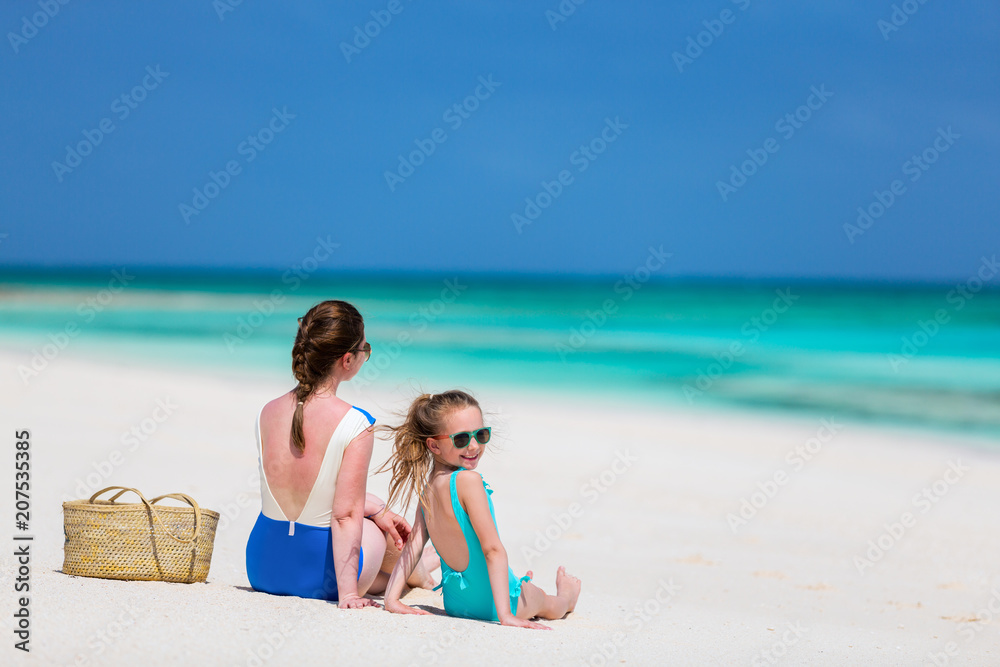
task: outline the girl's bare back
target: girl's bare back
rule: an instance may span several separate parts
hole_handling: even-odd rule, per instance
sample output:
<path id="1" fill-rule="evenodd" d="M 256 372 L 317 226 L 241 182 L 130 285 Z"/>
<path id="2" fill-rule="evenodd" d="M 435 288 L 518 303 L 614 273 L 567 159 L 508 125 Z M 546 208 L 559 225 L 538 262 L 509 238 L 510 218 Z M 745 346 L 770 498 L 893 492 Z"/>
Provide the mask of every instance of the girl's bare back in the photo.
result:
<path id="1" fill-rule="evenodd" d="M 464 571 L 468 565 L 469 554 L 464 535 L 454 514 L 451 501 L 449 474 L 438 474 L 429 480 L 425 491 L 428 507 L 424 512 L 425 521 L 429 535 L 442 559 L 455 571 Z"/>

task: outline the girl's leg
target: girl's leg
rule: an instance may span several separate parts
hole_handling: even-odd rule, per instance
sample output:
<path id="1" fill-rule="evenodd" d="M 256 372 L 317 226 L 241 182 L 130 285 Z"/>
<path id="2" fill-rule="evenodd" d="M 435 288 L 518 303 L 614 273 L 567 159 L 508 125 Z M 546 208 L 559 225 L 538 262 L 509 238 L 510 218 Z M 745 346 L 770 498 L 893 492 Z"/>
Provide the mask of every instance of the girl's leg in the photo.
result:
<path id="1" fill-rule="evenodd" d="M 432 574 L 432 572 L 440 567 L 440 559 L 438 554 L 432 544 L 428 543 L 424 548 L 423 552 L 412 573 L 407 580 L 407 585 L 413 588 L 418 588 L 433 589 L 436 584 Z"/>
<path id="2" fill-rule="evenodd" d="M 581 584 L 579 579 L 567 574 L 564 567 L 560 567 L 557 572 L 556 585 L 558 593 L 554 596 L 547 595 L 540 587 L 526 581 L 522 585 L 522 594 L 518 604 L 516 616 L 521 619 L 529 619 L 539 617 L 549 620 L 560 619 L 573 610 L 580 594 Z"/>
<path id="3" fill-rule="evenodd" d="M 406 582 L 410 588 L 433 588 L 435 584 L 431 572 L 441 565 L 438 556 L 432 545 L 428 543 L 425 548 L 413 571 Z M 382 592 L 401 554 L 400 550 L 396 549 L 395 544 L 390 536 L 385 534 L 385 551 L 380 569 L 380 573 L 373 584 L 371 592 L 378 594 Z"/>
<path id="4" fill-rule="evenodd" d="M 368 589 L 369 594 L 379 595 L 383 593 L 393 570 L 401 554 L 400 550 L 397 549 L 393 540 L 388 534 L 384 533 L 372 522 L 366 519 L 364 523 L 371 524 L 382 537 L 383 553 L 379 569 L 376 573 Z M 431 574 L 434 568 L 440 566 L 440 562 L 432 545 L 428 544 L 425 548 L 424 552 L 406 583 L 412 588 L 433 588 L 435 584 Z M 366 570 L 368 563 L 368 553 L 366 549 L 366 560 L 365 564 Z M 432 564 L 434 560 L 437 560 L 436 564 Z"/>
<path id="5" fill-rule="evenodd" d="M 386 547 L 386 541 L 384 535 L 375 523 L 368 519 L 363 519 L 362 548 L 364 552 L 364 561 L 358 584 L 358 593 L 362 596 L 370 592 L 379 593 L 383 590 L 386 582 L 382 582 L 382 589 L 378 591 L 371 590 L 373 586 L 377 588 L 376 579 L 380 572 L 380 568 L 383 561 Z"/>

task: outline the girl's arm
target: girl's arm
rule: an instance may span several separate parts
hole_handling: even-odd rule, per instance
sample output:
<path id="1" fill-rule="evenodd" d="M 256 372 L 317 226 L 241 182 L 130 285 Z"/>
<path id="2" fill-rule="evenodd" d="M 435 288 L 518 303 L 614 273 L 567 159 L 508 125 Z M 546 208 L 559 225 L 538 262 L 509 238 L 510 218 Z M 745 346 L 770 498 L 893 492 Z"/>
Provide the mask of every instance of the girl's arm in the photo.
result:
<path id="1" fill-rule="evenodd" d="M 427 611 L 405 605 L 399 599 L 406 581 L 412 573 L 420 559 L 427 537 L 427 531 L 422 511 L 418 509 L 412 532 L 393 569 L 384 596 L 384 603 L 385 609 L 393 613 L 414 614 L 430 614 Z"/>
<path id="2" fill-rule="evenodd" d="M 462 471 L 457 474 L 456 487 L 459 499 L 469 517 L 472 526 L 480 542 L 485 558 L 498 619 L 502 625 L 540 629 L 552 629 L 541 624 L 517 618 L 510 610 L 509 569 L 507 554 L 500 540 L 489 506 L 489 501 L 480 475 L 472 471 Z"/>
<path id="3" fill-rule="evenodd" d="M 334 567 L 337 581 L 339 597 L 338 606 L 342 609 L 375 605 L 374 601 L 358 595 L 358 581 L 363 519 L 366 500 L 366 485 L 374 438 L 371 430 L 367 429 L 349 443 L 345 449 L 337 479 L 332 509 L 331 526 Z"/>

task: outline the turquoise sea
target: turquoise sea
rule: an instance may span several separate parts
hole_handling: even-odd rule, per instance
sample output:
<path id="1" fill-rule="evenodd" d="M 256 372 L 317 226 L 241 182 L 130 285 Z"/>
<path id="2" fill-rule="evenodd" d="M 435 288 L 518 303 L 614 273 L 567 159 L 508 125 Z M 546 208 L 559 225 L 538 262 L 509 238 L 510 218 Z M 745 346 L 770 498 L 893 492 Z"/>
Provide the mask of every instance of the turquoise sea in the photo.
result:
<path id="1" fill-rule="evenodd" d="M 48 274 L 0 273 L 0 346 L 21 355 L 23 363 L 5 370 L 30 383 L 32 368 L 57 363 L 66 350 L 103 359 L 140 359 L 148 363 L 206 365 L 241 372 L 288 376 L 291 345 L 299 316 L 320 300 L 340 297 L 361 309 L 375 353 L 358 378 L 363 383 L 411 384 L 436 391 L 450 386 L 502 385 L 565 393 L 602 392 L 645 403 L 710 407 L 719 404 L 963 431 L 1000 439 L 1000 292 L 975 278 L 950 285 L 915 286 L 813 283 L 641 282 L 642 274 L 588 279 L 516 278 L 474 276 L 354 275 L 324 276 L 304 272 L 167 274 L 120 268 L 117 275 L 109 271 Z"/>

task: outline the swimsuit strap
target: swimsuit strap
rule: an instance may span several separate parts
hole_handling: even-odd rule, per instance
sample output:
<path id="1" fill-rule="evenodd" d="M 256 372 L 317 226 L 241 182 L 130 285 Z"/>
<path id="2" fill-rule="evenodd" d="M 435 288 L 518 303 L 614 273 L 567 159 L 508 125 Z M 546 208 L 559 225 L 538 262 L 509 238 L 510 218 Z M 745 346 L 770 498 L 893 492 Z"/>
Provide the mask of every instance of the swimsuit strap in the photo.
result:
<path id="1" fill-rule="evenodd" d="M 472 525 L 467 513 L 462 506 L 457 493 L 456 479 L 458 474 L 462 469 L 453 472 L 450 477 L 450 489 L 453 512 L 458 523 L 468 541 L 470 534 L 478 543 L 478 538 Z M 495 526 L 496 522 L 494 509 L 491 496 L 494 492 L 480 475 L 483 486 L 486 493 L 491 516 Z"/>
<path id="2" fill-rule="evenodd" d="M 457 474 L 463 470 L 460 469 L 453 472 L 450 478 L 450 489 L 453 511 L 458 522 L 464 533 L 467 526 L 474 536 L 475 533 L 468 515 L 462 507 L 457 493 L 456 480 Z M 491 497 L 494 492 L 492 488 L 485 481 L 480 475 L 483 486 L 486 492 L 491 515 L 495 523 L 495 515 Z"/>
<path id="3" fill-rule="evenodd" d="M 450 494 L 452 505 L 454 515 L 464 535 L 465 534 L 467 524 L 471 529 L 471 523 L 468 518 L 467 514 L 462 507 L 457 492 L 457 475 L 460 470 L 455 470 L 450 476 L 449 484 L 450 486 Z"/>

